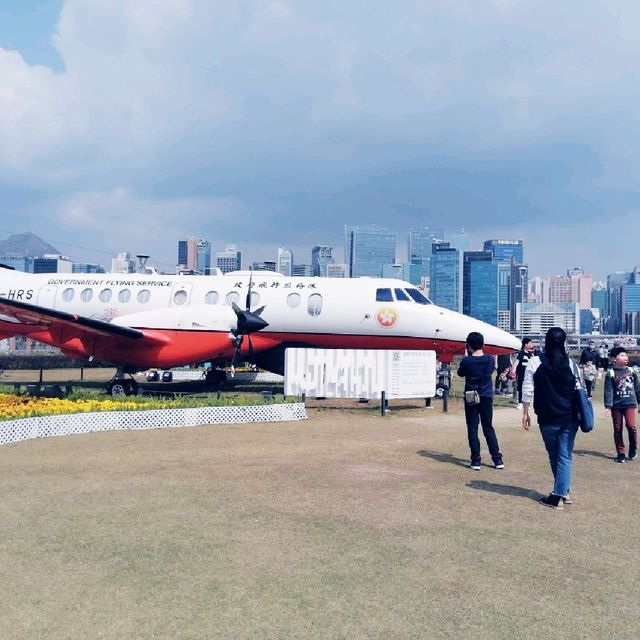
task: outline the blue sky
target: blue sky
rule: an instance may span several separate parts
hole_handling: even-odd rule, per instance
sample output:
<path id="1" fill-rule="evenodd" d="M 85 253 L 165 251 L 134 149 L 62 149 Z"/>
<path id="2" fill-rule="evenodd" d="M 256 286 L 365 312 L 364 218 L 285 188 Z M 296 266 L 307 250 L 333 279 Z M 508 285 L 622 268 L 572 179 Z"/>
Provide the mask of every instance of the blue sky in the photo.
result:
<path id="1" fill-rule="evenodd" d="M 398 233 L 398 258 L 404 259 L 406 231 L 416 226 L 443 226 L 449 233 L 468 230 L 476 247 L 491 237 L 523 238 L 532 273 L 546 275 L 580 264 L 597 277 L 640 263 L 639 168 L 639 40 L 634 30 L 640 19 L 640 5 L 629 0 L 601 3 L 508 0 L 406 1 L 393 6 L 379 0 L 356 2 L 156 0 L 152 13 L 145 0 L 3 0 L 0 9 L 0 235 L 32 229 L 77 259 L 103 261 L 115 250 L 149 254 L 160 263 L 174 263 L 176 239 L 194 234 L 211 240 L 215 251 L 236 242 L 250 259 L 273 259 L 277 245 L 292 247 L 296 262 L 309 262 L 312 244 L 332 244 L 341 258 L 344 224 L 384 223 Z M 95 248 L 95 253 L 61 244 Z"/>

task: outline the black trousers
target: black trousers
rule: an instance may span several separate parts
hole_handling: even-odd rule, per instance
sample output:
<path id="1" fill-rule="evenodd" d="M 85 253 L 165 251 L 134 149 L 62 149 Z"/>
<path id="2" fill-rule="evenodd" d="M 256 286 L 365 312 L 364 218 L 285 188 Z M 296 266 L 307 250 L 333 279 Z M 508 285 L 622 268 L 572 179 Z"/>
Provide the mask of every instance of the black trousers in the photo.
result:
<path id="1" fill-rule="evenodd" d="M 496 462 L 502 458 L 496 433 L 492 424 L 493 410 L 493 397 L 480 397 L 480 403 L 476 405 L 467 405 L 465 402 L 465 416 L 467 427 L 469 445 L 471 453 L 471 462 L 478 462 L 481 460 L 480 447 L 480 442 L 478 434 L 478 427 L 481 423 L 484 436 L 493 461 Z"/>

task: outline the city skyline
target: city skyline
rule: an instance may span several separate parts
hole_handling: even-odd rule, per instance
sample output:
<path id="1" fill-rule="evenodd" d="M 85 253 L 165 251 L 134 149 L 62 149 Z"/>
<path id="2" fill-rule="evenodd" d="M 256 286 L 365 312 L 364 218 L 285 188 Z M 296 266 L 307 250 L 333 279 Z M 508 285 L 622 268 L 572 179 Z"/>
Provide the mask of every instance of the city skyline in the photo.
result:
<path id="1" fill-rule="evenodd" d="M 189 1 L 162 3 L 149 13 L 139 0 L 112 3 L 95 0 L 7 0 L 0 9 L 0 146 L 0 231 L 7 234 L 34 227 L 45 238 L 112 253 L 124 250 L 151 255 L 156 262 L 173 264 L 174 250 L 166 238 L 193 236 L 209 239 L 217 250 L 232 242 L 241 245 L 248 260 L 261 260 L 283 246 L 302 256 L 316 243 L 341 248 L 343 223 L 387 225 L 401 237 L 417 225 L 465 230 L 478 242 L 487 238 L 526 238 L 532 272 L 562 272 L 567 264 L 588 264 L 596 279 L 640 260 L 631 238 L 640 236 L 636 110 L 640 89 L 635 79 L 640 43 L 628 25 L 638 24 L 640 5 L 629 0 L 585 6 L 576 0 L 559 3 L 512 3 L 496 0 L 474 3 L 411 3 L 390 10 L 388 4 L 373 0 L 365 13 L 354 4 L 298 2 L 256 3 L 241 1 L 227 5 Z"/>

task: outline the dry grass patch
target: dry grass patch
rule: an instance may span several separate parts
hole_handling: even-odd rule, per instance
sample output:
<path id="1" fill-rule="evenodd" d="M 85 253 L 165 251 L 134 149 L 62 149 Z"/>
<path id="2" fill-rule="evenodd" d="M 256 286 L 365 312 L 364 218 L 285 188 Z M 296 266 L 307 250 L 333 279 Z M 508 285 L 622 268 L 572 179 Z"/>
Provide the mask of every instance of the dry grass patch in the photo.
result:
<path id="1" fill-rule="evenodd" d="M 640 464 L 614 465 L 611 426 L 601 417 L 594 434 L 578 436 L 573 508 L 561 514 L 536 503 L 550 488 L 550 473 L 539 434 L 521 432 L 518 412 L 506 407 L 495 414 L 507 469 L 467 470 L 466 432 L 458 404 L 448 415 L 413 407 L 382 418 L 373 410 L 313 409 L 306 423 L 233 425 L 139 433 L 117 432 L 28 442 L 0 448 L 0 521 L 4 524 L 0 556 L 0 578 L 6 589 L 0 604 L 0 637 L 5 638 L 561 638 L 638 637 L 637 602 L 639 594 L 633 556 Z"/>

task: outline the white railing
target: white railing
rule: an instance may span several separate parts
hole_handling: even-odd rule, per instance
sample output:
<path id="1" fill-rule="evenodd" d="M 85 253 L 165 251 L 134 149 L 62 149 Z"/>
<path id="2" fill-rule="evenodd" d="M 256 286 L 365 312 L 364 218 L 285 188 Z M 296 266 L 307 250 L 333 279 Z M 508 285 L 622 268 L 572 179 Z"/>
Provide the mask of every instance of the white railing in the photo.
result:
<path id="1" fill-rule="evenodd" d="M 117 430 L 136 430 L 221 424 L 292 421 L 307 419 L 305 403 L 276 403 L 250 406 L 201 407 L 195 408 L 133 411 L 120 411 L 84 413 L 28 418 L 0 422 L 0 445 L 23 441 L 30 439 Z"/>

